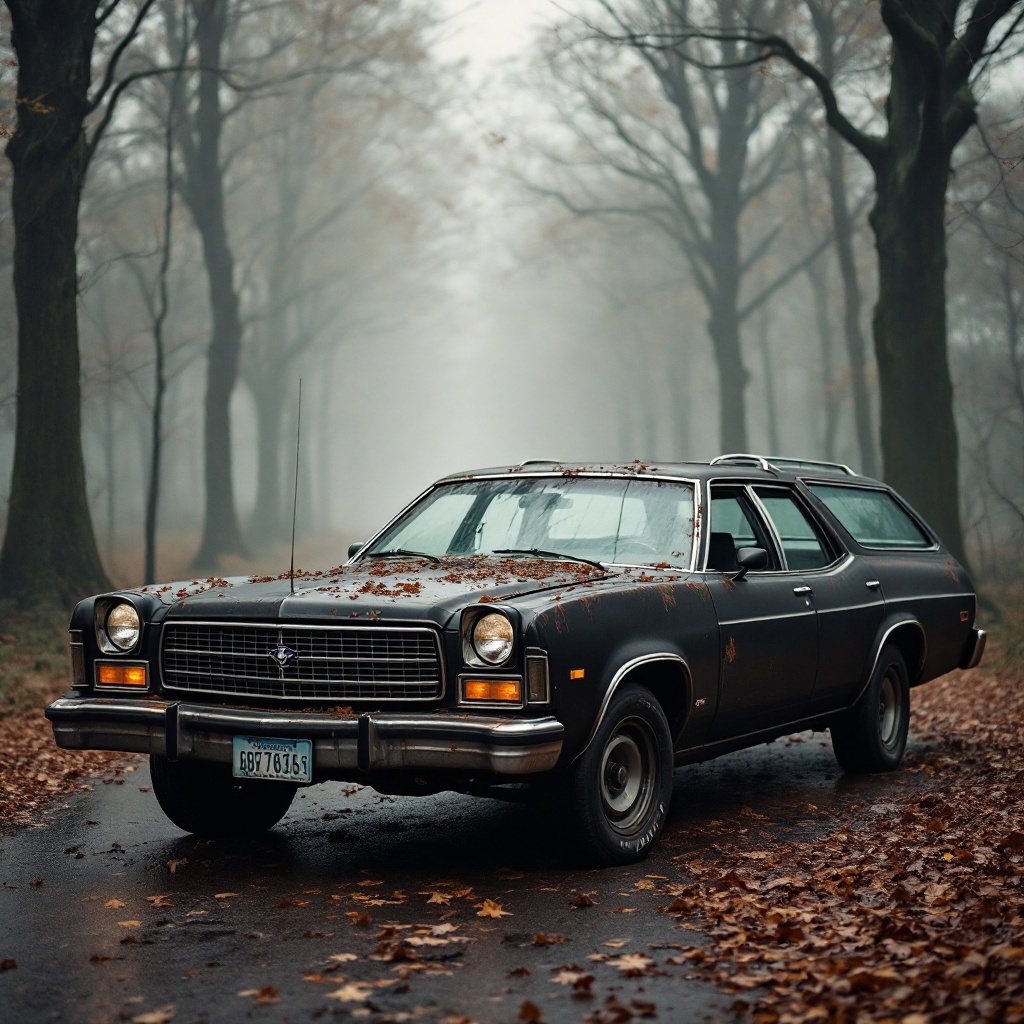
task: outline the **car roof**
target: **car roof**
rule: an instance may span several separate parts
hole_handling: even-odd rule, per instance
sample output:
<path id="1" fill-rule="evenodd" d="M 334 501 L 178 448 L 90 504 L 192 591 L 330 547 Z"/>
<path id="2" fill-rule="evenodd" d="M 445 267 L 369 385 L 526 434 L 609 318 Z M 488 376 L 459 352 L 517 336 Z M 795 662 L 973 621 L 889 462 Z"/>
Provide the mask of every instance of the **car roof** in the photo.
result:
<path id="1" fill-rule="evenodd" d="M 584 475 L 662 478 L 762 480 L 791 482 L 797 479 L 827 480 L 878 485 L 879 481 L 858 474 L 843 464 L 800 458 L 743 454 L 721 456 L 708 462 L 666 462 L 655 460 L 635 460 L 629 464 L 612 461 L 583 463 L 541 459 L 528 459 L 518 464 L 469 470 L 444 476 L 438 483 L 499 476 L 519 476 Z"/>

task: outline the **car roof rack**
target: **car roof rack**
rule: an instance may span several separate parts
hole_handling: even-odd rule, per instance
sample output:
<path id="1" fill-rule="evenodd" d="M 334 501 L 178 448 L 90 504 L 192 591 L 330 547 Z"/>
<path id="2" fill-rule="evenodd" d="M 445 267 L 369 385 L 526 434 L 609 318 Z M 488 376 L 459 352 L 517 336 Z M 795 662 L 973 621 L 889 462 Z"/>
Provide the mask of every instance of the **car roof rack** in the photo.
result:
<path id="1" fill-rule="evenodd" d="M 720 456 L 710 461 L 710 465 L 755 465 L 762 469 L 770 472 L 781 468 L 796 469 L 823 470 L 829 472 L 837 472 L 852 476 L 858 475 L 847 465 L 828 461 L 772 456 L 767 457 L 745 453 L 734 453 Z"/>
<path id="2" fill-rule="evenodd" d="M 771 472 L 774 468 L 765 457 L 757 455 L 744 453 L 734 453 L 717 457 L 711 460 L 710 465 L 754 465 L 766 471 Z"/>
<path id="3" fill-rule="evenodd" d="M 561 465 L 560 460 L 552 459 L 546 459 L 534 458 L 523 460 L 516 465 L 520 467 L 537 464 L 552 465 Z"/>
<path id="4" fill-rule="evenodd" d="M 781 468 L 821 470 L 841 473 L 852 476 L 857 476 L 854 470 L 847 465 L 829 461 L 795 458 L 768 456 L 769 462 Z"/>

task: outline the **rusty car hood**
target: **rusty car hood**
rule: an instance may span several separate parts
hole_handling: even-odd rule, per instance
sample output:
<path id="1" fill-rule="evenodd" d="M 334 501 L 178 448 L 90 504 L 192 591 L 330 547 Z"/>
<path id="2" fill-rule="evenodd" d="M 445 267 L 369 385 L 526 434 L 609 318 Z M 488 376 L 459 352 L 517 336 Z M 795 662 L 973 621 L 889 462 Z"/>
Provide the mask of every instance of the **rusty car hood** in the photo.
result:
<path id="1" fill-rule="evenodd" d="M 367 560 L 322 571 L 296 571 L 293 594 L 289 575 L 197 579 L 141 588 L 134 592 L 156 598 L 166 609 L 167 618 L 255 619 L 340 621 L 345 620 L 429 620 L 444 626 L 455 612 L 468 604 L 508 601 L 538 592 L 596 583 L 618 574 L 613 570 L 602 570 L 586 563 L 537 557 L 445 557 L 437 564 L 416 558 Z"/>

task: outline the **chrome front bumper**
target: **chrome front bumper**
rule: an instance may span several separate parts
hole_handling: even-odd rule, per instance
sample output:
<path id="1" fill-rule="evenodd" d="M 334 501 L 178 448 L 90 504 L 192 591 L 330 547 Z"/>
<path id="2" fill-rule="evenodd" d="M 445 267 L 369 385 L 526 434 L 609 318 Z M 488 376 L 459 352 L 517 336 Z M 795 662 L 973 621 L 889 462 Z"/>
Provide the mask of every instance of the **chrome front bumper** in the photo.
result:
<path id="1" fill-rule="evenodd" d="M 214 707 L 186 703 L 94 697 L 64 697 L 45 709 L 61 748 L 115 750 L 162 755 L 172 759 L 232 762 L 232 736 L 261 736 L 312 740 L 315 768 L 327 771 L 339 769 L 367 772 L 394 769 L 444 769 L 491 772 L 498 775 L 519 776 L 551 770 L 561 754 L 564 726 L 553 717 L 526 719 L 453 713 L 372 713 L 343 717 L 322 713 L 297 713 Z"/>

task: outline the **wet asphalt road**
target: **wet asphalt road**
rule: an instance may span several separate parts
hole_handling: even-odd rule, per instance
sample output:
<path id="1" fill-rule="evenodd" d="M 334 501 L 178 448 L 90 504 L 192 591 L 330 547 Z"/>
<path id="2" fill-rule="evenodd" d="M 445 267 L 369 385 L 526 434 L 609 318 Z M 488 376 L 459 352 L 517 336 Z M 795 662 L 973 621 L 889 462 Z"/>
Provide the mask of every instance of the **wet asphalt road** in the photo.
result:
<path id="1" fill-rule="evenodd" d="M 281 825 L 258 842 L 202 842 L 180 832 L 163 817 L 150 790 L 147 763 L 140 759 L 118 780 L 100 780 L 48 815 L 43 825 L 0 836 L 0 961 L 13 959 L 17 966 L 0 971 L 0 1024 L 44 1021 L 107 1022 L 175 1020 L 176 1024 L 229 1021 L 394 1020 L 516 1022 L 527 999 L 549 1024 L 579 1021 L 614 998 L 639 1021 L 728 1021 L 731 998 L 668 961 L 684 948 L 708 942 L 694 921 L 688 927 L 656 909 L 671 902 L 666 885 L 688 882 L 686 859 L 729 841 L 769 852 L 776 843 L 821 834 L 829 808 L 854 816 L 879 812 L 915 781 L 907 773 L 849 781 L 838 771 L 826 737 L 805 735 L 678 771 L 668 829 L 646 862 L 625 868 L 589 870 L 574 865 L 554 840 L 550 820 L 528 807 L 448 794 L 426 798 L 383 798 L 371 790 L 330 784 L 304 790 Z M 572 986 L 554 981 L 565 966 L 593 975 L 591 999 L 574 998 Z M 650 957 L 656 974 L 632 978 L 609 961 L 631 953 Z M 485 898 L 511 915 L 493 918 L 476 915 Z M 277 1001 L 259 1004 L 252 994 L 271 986 Z M 577 908 L 571 902 L 578 893 L 592 893 L 593 906 Z M 566 939 L 538 946 L 535 934 Z M 359 914 L 370 915 L 371 925 L 353 923 Z M 449 902 L 428 902 L 435 891 Z"/>

